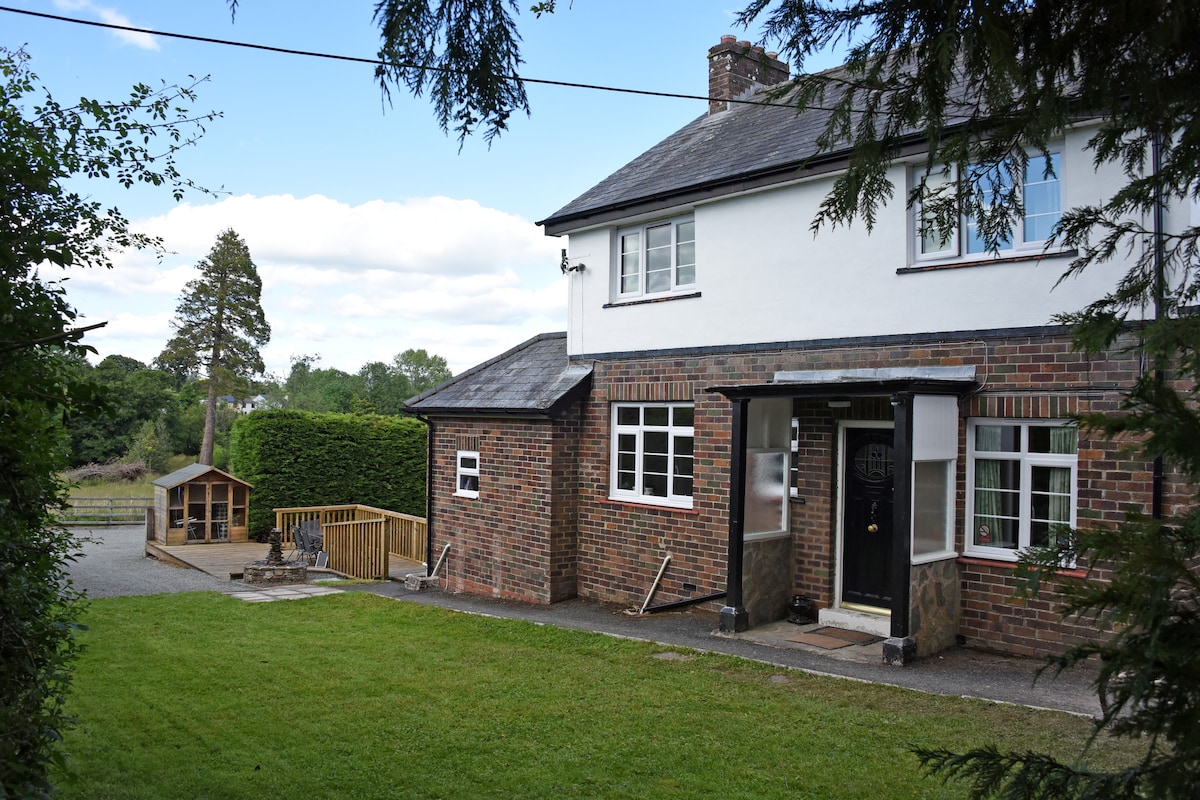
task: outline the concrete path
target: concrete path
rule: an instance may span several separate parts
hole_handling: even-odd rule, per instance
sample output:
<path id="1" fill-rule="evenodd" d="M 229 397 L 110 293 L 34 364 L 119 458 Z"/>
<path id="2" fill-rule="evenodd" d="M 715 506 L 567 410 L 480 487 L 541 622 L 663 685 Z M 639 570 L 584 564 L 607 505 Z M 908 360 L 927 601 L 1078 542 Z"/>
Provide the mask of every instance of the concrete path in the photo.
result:
<path id="1" fill-rule="evenodd" d="M 396 581 L 331 588 L 326 586 L 290 587 L 261 591 L 194 570 L 172 567 L 144 557 L 144 525 L 92 529 L 81 558 L 69 569 L 74 584 L 93 598 L 209 590 L 235 595 L 240 593 L 257 602 L 341 591 L 365 591 L 402 601 L 444 607 L 462 612 L 526 621 L 732 655 L 813 673 L 892 685 L 935 694 L 969 697 L 1096 716 L 1101 712 L 1091 685 L 1095 670 L 1085 666 L 1055 677 L 1049 672 L 1039 679 L 1035 676 L 1041 661 L 998 656 L 966 648 L 953 649 L 902 668 L 836 657 L 836 653 L 812 648 L 769 646 L 749 636 L 716 636 L 717 620 L 715 614 L 693 610 L 638 616 L 626 615 L 623 609 L 580 600 L 537 606 L 448 593 L 433 589 L 412 592 Z"/>

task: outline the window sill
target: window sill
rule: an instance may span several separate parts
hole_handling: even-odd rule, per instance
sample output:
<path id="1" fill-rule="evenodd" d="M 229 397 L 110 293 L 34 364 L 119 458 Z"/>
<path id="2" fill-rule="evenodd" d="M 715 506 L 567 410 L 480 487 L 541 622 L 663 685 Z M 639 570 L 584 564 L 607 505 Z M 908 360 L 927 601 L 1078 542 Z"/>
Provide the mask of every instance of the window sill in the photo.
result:
<path id="1" fill-rule="evenodd" d="M 461 498 L 470 499 L 478 499 L 479 495 L 478 492 L 463 492 L 455 491 L 452 496 Z"/>
<path id="2" fill-rule="evenodd" d="M 701 297 L 701 291 L 693 291 L 691 292 L 656 296 L 645 298 L 636 298 L 625 300 L 619 300 L 606 303 L 601 307 L 605 309 L 654 303 L 665 302 L 675 300 L 697 298 Z"/>
<path id="3" fill-rule="evenodd" d="M 1078 255 L 1078 251 L 1074 249 L 1063 249 L 1047 251 L 1042 250 L 1021 254 L 1017 254 L 1000 257 L 991 257 L 986 254 L 965 259 L 958 259 L 951 261 L 937 261 L 926 263 L 917 263 L 910 266 L 897 269 L 896 274 L 901 275 L 946 270 L 1038 261 L 1055 258 L 1074 257 Z"/>
<path id="4" fill-rule="evenodd" d="M 688 514 L 698 514 L 698 511 L 692 507 L 642 502 L 636 500 L 618 497 L 608 497 L 599 502 L 610 505 L 630 506 L 650 510 L 673 512 Z"/>
<path id="5" fill-rule="evenodd" d="M 953 550 L 946 550 L 918 555 L 910 556 L 910 564 L 915 566 L 925 564 L 954 559 L 958 558 L 958 553 Z"/>
<path id="6" fill-rule="evenodd" d="M 1011 560 L 969 554 L 958 557 L 958 563 L 966 565 L 995 568 L 1010 570 L 1015 570 L 1019 565 L 1015 559 Z M 1087 577 L 1087 570 L 1076 568 L 1062 568 L 1055 571 L 1057 576 L 1082 579 Z"/>
<path id="7" fill-rule="evenodd" d="M 788 538 L 791 536 L 791 532 L 787 530 L 780 531 L 747 533 L 743 535 L 744 542 L 752 542 L 774 540 Z"/>

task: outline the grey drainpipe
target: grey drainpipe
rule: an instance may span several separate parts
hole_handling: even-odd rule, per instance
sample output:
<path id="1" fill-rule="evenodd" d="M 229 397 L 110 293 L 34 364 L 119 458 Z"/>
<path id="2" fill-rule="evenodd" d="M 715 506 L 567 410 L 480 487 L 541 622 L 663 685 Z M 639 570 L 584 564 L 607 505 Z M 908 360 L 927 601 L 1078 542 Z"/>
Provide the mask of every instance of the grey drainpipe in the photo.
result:
<path id="1" fill-rule="evenodd" d="M 427 540 L 426 545 L 426 559 L 427 577 L 432 574 L 433 564 L 431 556 L 434 551 L 434 494 L 433 490 L 435 473 L 434 446 L 436 428 L 431 419 L 414 413 L 416 418 L 424 422 L 427 426 L 427 474 L 426 507 Z"/>

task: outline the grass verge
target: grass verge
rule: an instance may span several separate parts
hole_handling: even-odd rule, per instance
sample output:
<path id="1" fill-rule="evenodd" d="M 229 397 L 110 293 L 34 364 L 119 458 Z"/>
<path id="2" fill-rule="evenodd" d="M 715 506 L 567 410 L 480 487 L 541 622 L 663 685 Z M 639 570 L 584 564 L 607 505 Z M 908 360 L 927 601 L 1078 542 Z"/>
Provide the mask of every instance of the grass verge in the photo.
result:
<path id="1" fill-rule="evenodd" d="M 155 475 L 150 475 L 138 481 L 84 481 L 72 487 L 69 494 L 73 498 L 151 498 L 154 494 L 154 487 L 152 481 L 161 476 Z"/>
<path id="2" fill-rule="evenodd" d="M 69 708 L 80 724 L 65 737 L 74 775 L 59 778 L 64 798 L 637 798 L 954 798 L 965 792 L 921 776 L 909 745 L 962 749 L 991 742 L 1003 748 L 1040 750 L 1069 757 L 1079 753 L 1090 731 L 1089 721 L 1062 714 L 813 676 L 718 655 L 690 653 L 666 659 L 657 645 L 512 621 L 472 616 L 351 592 L 298 601 L 252 604 L 209 593 L 93 600 Z M 1132 756 L 1102 741 L 1090 755 L 1093 760 L 1125 760 Z"/>

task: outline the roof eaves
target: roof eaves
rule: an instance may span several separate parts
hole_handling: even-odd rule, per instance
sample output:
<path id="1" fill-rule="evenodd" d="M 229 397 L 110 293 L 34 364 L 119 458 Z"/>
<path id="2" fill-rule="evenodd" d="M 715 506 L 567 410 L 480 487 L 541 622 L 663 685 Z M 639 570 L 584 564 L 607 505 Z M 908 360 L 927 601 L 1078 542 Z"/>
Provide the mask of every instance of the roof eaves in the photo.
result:
<path id="1" fill-rule="evenodd" d="M 558 236 L 590 226 L 598 225 L 641 214 L 650 213 L 675 206 L 690 205 L 714 199 L 820 176 L 839 171 L 847 166 L 852 148 L 847 147 L 833 152 L 798 159 L 757 170 L 726 176 L 701 183 L 643 196 L 565 214 L 552 216 L 538 222 L 547 236 Z M 898 158 L 907 158 L 924 150 L 924 137 L 913 135 L 901 148 Z"/>
<path id="2" fill-rule="evenodd" d="M 474 376 L 487 369 L 538 343 L 550 339 L 565 338 L 568 334 L 564 331 L 539 334 L 511 348 L 507 351 L 469 369 L 434 387 L 404 401 L 405 406 L 412 406 L 436 394 L 446 388 Z M 417 413 L 425 413 L 426 410 L 413 410 Z"/>

